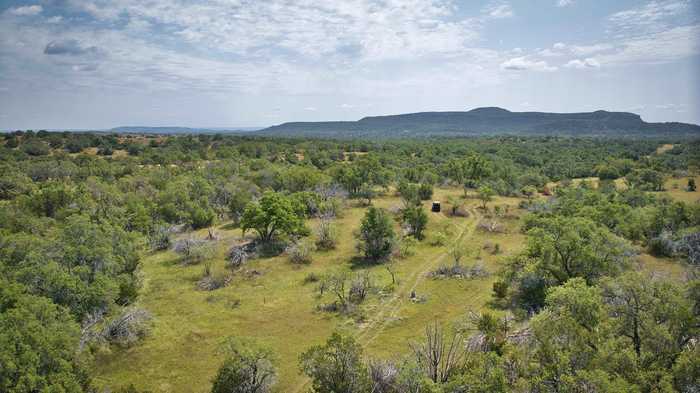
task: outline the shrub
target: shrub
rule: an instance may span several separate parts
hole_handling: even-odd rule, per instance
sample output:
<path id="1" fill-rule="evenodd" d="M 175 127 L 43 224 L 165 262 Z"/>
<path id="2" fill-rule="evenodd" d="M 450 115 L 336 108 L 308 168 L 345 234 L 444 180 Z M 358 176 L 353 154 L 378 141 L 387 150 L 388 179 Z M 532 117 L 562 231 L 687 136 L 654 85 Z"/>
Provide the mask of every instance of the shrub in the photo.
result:
<path id="1" fill-rule="evenodd" d="M 669 233 L 665 232 L 658 236 L 649 240 L 648 247 L 650 254 L 659 257 L 671 257 L 674 252 L 674 242 L 671 237 Z"/>
<path id="2" fill-rule="evenodd" d="M 321 279 L 321 277 L 317 274 L 313 272 L 309 272 L 305 277 L 303 281 L 305 285 L 306 284 L 312 283 L 316 282 L 319 282 Z"/>
<path id="3" fill-rule="evenodd" d="M 289 244 L 285 251 L 288 257 L 290 262 L 296 264 L 310 264 L 312 261 L 312 253 L 314 250 L 314 246 L 308 242 L 304 241 L 300 241 Z"/>
<path id="4" fill-rule="evenodd" d="M 686 256 L 689 263 L 693 265 L 700 265 L 700 232 L 699 232 L 684 236 L 678 243 L 676 247 L 677 251 L 678 251 Z"/>
<path id="5" fill-rule="evenodd" d="M 225 360 L 219 369 L 213 381 L 211 393 L 269 393 L 276 380 L 276 370 L 272 361 L 272 353 L 267 350 L 260 349 L 249 343 L 241 343 L 230 341 L 226 349 L 227 355 Z"/>
<path id="6" fill-rule="evenodd" d="M 102 338 L 109 342 L 124 346 L 128 346 L 132 345 L 147 335 L 150 328 L 150 323 L 152 319 L 151 315 L 148 311 L 141 309 L 135 308 L 124 311 L 123 313 L 106 324 L 101 334 Z"/>
<path id="7" fill-rule="evenodd" d="M 358 304 L 362 303 L 365 299 L 369 291 L 372 287 L 371 279 L 369 274 L 358 274 L 352 281 L 350 287 L 348 295 L 348 299 L 354 304 Z"/>
<path id="8" fill-rule="evenodd" d="M 228 285 L 230 281 L 230 277 L 227 277 L 221 274 L 205 273 L 202 277 L 197 283 L 197 289 L 204 291 L 212 291 L 217 289 L 222 288 Z"/>
<path id="9" fill-rule="evenodd" d="M 220 274 L 216 274 L 212 272 L 211 267 L 211 263 L 205 263 L 205 264 L 202 276 L 197 283 L 197 289 L 207 291 L 212 291 L 226 286 L 230 283 L 231 277 Z"/>
<path id="10" fill-rule="evenodd" d="M 168 249 L 171 245 L 171 241 L 170 232 L 167 226 L 163 225 L 159 225 L 150 232 L 148 238 L 148 242 L 151 250 L 158 251 L 164 250 Z"/>
<path id="11" fill-rule="evenodd" d="M 456 262 L 453 266 L 442 265 L 430 273 L 430 277 L 435 278 L 458 278 L 471 279 L 483 277 L 488 274 L 481 264 L 477 263 L 469 267 L 463 266 Z"/>
<path id="12" fill-rule="evenodd" d="M 317 236 L 316 245 L 319 250 L 328 250 L 335 249 L 337 241 L 338 236 L 337 232 L 336 227 L 330 220 L 326 219 L 322 219 L 318 227 L 316 232 Z"/>
<path id="13" fill-rule="evenodd" d="M 499 280 L 494 282 L 492 287 L 493 291 L 495 297 L 499 299 L 503 299 L 507 296 L 509 285 L 504 281 Z"/>
<path id="14" fill-rule="evenodd" d="M 364 393 L 372 391 L 367 369 L 363 362 L 362 347 L 351 337 L 342 335 L 336 332 L 332 334 L 324 346 L 314 346 L 302 354 L 300 360 L 300 367 L 305 374 L 311 378 L 312 391 L 320 393 L 325 392 Z"/>
<path id="15" fill-rule="evenodd" d="M 445 233 L 441 232 L 436 232 L 432 237 L 430 241 L 431 246 L 444 246 L 447 242 L 447 237 Z"/>
<path id="16" fill-rule="evenodd" d="M 424 201 L 426 200 L 430 200 L 432 197 L 433 193 L 433 189 L 431 185 L 423 183 L 424 184 L 420 184 L 418 191 L 419 198 Z"/>
<path id="17" fill-rule="evenodd" d="M 176 241 L 174 247 L 174 251 L 181 255 L 182 264 L 195 264 L 211 258 L 215 252 L 213 244 L 204 240 L 189 238 Z"/>
<path id="18" fill-rule="evenodd" d="M 477 229 L 487 232 L 492 233 L 505 233 L 505 227 L 496 220 L 495 219 L 487 220 L 481 220 L 477 225 Z"/>
<path id="19" fill-rule="evenodd" d="M 415 248 L 418 244 L 417 240 L 413 237 L 408 236 L 404 236 L 397 242 L 397 246 L 395 250 L 395 255 L 399 258 L 405 258 L 411 256 L 415 254 Z"/>
<path id="20" fill-rule="evenodd" d="M 231 247 L 227 255 L 227 260 L 226 265 L 228 268 L 237 269 L 239 268 L 247 262 L 249 258 L 249 254 L 246 249 L 246 245 L 236 245 Z"/>

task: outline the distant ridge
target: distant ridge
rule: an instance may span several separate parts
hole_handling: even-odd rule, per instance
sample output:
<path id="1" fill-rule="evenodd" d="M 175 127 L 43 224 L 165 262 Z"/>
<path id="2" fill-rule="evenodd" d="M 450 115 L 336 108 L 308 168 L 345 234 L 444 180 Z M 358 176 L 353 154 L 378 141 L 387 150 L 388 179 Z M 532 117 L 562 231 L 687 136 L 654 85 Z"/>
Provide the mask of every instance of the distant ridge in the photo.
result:
<path id="1" fill-rule="evenodd" d="M 121 126 L 110 129 L 109 132 L 122 133 L 142 133 L 165 134 L 185 134 L 208 133 L 242 132 L 248 132 L 262 129 L 259 127 L 219 127 L 199 128 L 195 128 L 176 126 L 161 126 L 157 127 L 143 126 Z"/>
<path id="2" fill-rule="evenodd" d="M 501 134 L 534 135 L 605 136 L 683 136 L 700 137 L 700 125 L 674 122 L 664 123 L 650 123 L 643 121 L 639 115 L 627 112 L 612 112 L 601 110 L 593 112 L 569 113 L 523 112 L 514 112 L 498 107 L 484 107 L 462 112 L 424 112 L 381 116 L 365 117 L 357 121 L 295 122 L 290 122 L 266 128 L 252 133 L 258 135 L 293 137 L 318 137 L 341 138 L 370 137 L 384 138 L 446 136 L 491 135 Z"/>

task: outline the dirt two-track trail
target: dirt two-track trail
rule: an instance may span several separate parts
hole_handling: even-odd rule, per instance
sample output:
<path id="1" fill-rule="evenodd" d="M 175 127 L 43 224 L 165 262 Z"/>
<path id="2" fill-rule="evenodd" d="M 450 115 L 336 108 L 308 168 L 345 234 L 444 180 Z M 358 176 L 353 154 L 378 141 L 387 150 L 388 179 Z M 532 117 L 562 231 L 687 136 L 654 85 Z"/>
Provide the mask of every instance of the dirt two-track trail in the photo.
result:
<path id="1" fill-rule="evenodd" d="M 440 265 L 449 255 L 449 246 L 445 251 L 426 258 L 406 277 L 401 278 L 398 286 L 391 297 L 385 300 L 375 308 L 371 318 L 359 328 L 360 331 L 356 337 L 359 344 L 365 347 L 376 339 L 392 321 L 395 321 L 406 302 L 410 302 L 410 293 L 415 290 L 427 278 L 429 273 Z M 468 209 L 469 217 L 460 227 L 457 235 L 452 238 L 452 244 L 461 244 L 473 234 L 481 216 L 476 208 L 472 207 Z M 302 393 L 310 381 L 306 378 L 290 392 L 295 393 Z"/>

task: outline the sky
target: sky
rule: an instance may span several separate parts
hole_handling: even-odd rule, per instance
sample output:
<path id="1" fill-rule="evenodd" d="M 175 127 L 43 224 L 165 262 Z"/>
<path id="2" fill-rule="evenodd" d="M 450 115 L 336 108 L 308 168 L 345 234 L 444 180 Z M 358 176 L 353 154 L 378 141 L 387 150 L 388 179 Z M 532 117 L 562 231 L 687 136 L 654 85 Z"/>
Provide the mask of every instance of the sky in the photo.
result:
<path id="1" fill-rule="evenodd" d="M 513 1 L 401 0 L 40 0 L 26 1 L 0 0 L 0 129 L 104 129 L 123 125 L 213 127 L 267 126 L 288 121 L 356 120 L 365 116 L 426 111 L 468 110 L 476 107 L 497 106 L 516 111 L 578 112 L 602 110 L 638 112 L 645 121 L 680 121 L 700 124 L 700 0 L 529 0 Z"/>

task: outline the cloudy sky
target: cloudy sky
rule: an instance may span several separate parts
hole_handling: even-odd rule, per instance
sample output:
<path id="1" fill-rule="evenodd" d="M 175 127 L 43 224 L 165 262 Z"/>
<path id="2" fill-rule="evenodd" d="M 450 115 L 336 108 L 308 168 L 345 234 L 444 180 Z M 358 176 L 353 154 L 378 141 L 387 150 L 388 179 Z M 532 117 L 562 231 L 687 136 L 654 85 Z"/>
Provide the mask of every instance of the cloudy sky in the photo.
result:
<path id="1" fill-rule="evenodd" d="M 600 109 L 634 111 L 648 121 L 682 121 L 700 123 L 700 0 L 523 0 L 519 1 L 393 0 L 44 0 L 24 1 L 0 0 L 0 129 L 81 128 L 108 128 L 120 125 L 261 126 L 296 120 L 358 119 L 362 116 L 435 110 L 465 110 L 481 106 L 500 106 L 515 111 L 588 111 Z"/>

